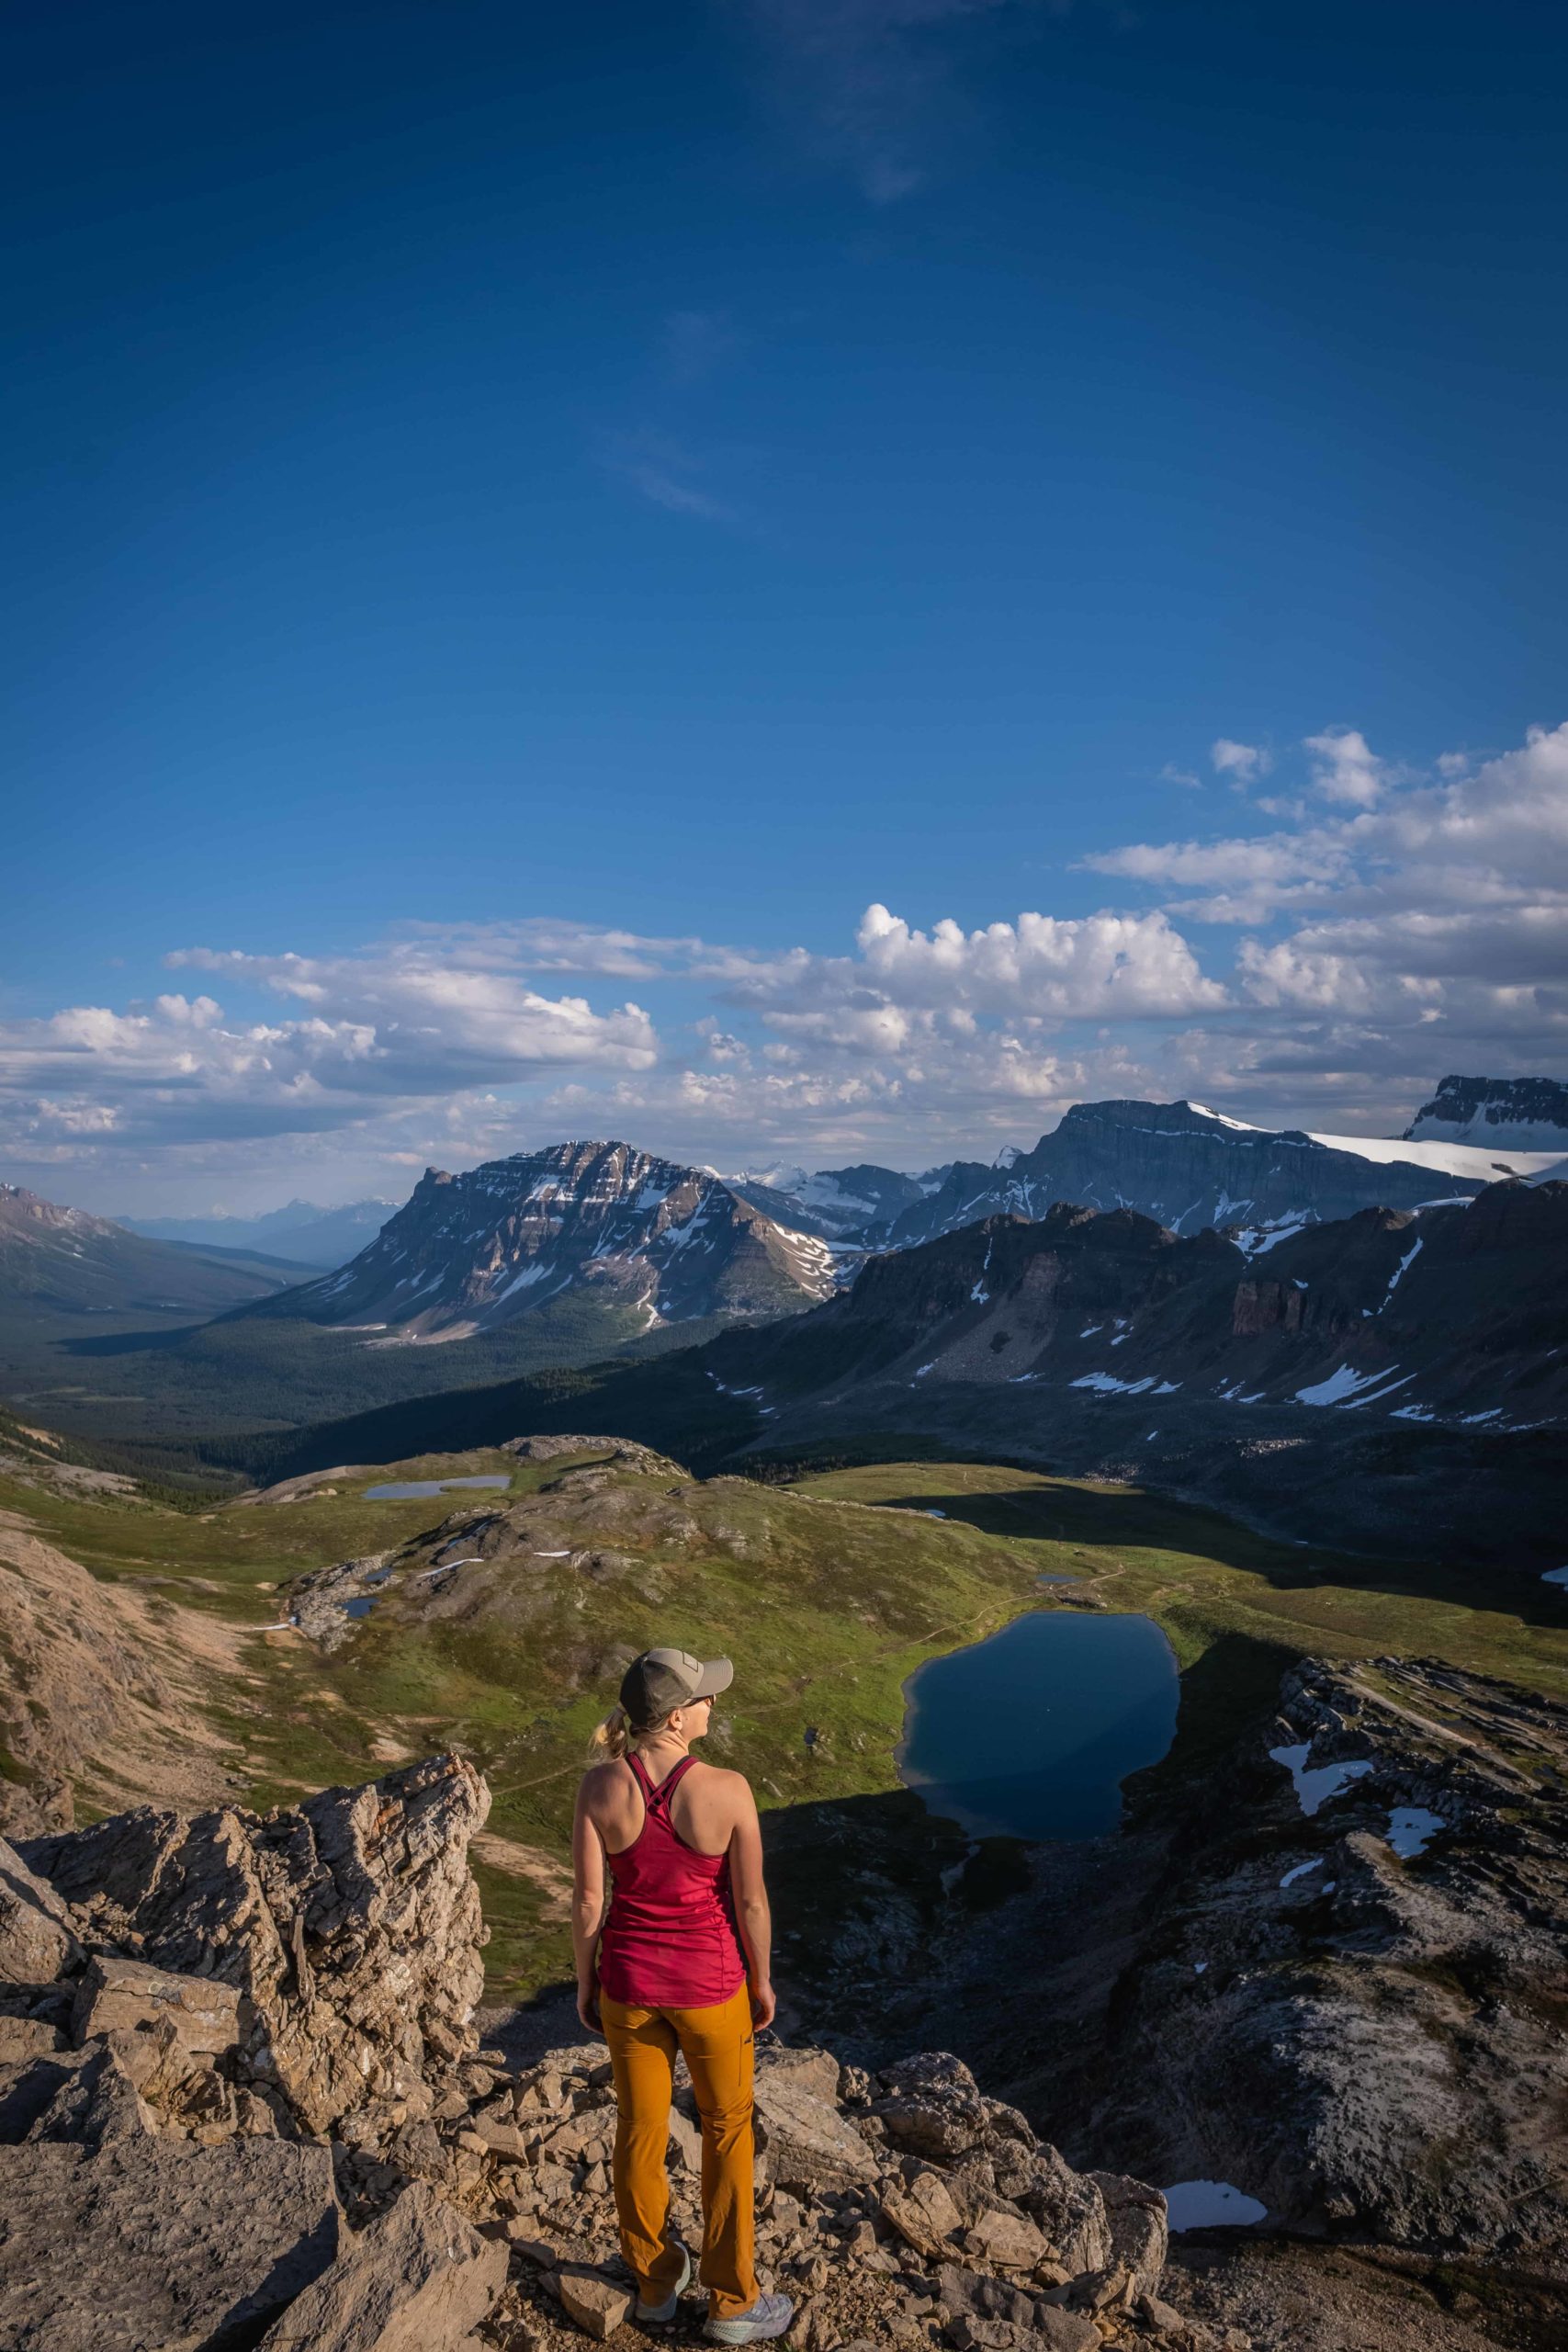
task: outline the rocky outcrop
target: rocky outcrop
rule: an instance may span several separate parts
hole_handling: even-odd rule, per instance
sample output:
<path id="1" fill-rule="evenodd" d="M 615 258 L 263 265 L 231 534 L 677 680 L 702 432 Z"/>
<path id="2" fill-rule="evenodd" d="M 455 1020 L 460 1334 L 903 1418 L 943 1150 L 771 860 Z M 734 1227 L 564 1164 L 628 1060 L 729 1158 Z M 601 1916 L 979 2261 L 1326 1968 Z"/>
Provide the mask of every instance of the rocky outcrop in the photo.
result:
<path id="1" fill-rule="evenodd" d="M 1489 1147 L 1508 1147 L 1532 1152 L 1559 1150 L 1568 1155 L 1568 1084 L 1541 1077 L 1504 1080 L 1450 1075 L 1441 1079 L 1435 1097 L 1423 1104 L 1404 1134 L 1406 1139 L 1433 1140 Z"/>
<path id="2" fill-rule="evenodd" d="M 1277 1719 L 1255 1732 L 1183 1816 L 1165 1877 L 1145 1905 L 1155 1921 L 1123 1967 L 1109 2009 L 1109 2038 L 1090 2062 L 1104 2088 L 1082 2117 L 1085 2134 L 1172 2179 L 1228 2179 L 1290 2229 L 1447 2255 L 1519 2257 L 1568 2241 L 1568 2197 L 1557 2120 L 1568 2106 L 1568 2045 L 1561 2030 L 1568 1869 L 1560 1820 L 1568 1770 L 1568 1713 L 1545 1700 L 1441 1665 L 1382 1658 L 1350 1670 L 1308 1662 L 1286 1676 Z"/>
<path id="3" fill-rule="evenodd" d="M 469 2021 L 482 1987 L 479 1897 L 467 1865 L 468 1840 L 488 1815 L 488 1792 L 477 1772 L 458 1757 L 421 1762 L 358 1790 L 329 1790 L 296 1810 L 264 1817 L 228 1808 L 186 1819 L 147 1807 L 70 1835 L 29 1842 L 28 1863 L 73 1906 L 86 1940 L 173 1974 L 207 1977 L 240 1996 L 234 2068 L 246 2082 L 280 2100 L 306 2131 L 321 2132 L 370 2098 L 405 2097 L 431 2068 L 457 2062 L 477 2041 Z"/>

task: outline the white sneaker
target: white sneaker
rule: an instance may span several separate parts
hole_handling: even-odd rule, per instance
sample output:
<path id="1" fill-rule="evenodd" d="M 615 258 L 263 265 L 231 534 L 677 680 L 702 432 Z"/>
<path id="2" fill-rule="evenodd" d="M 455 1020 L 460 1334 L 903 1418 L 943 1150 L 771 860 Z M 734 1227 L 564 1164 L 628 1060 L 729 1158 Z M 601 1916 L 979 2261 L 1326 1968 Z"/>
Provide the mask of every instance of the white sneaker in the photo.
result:
<path id="1" fill-rule="evenodd" d="M 793 2301 L 785 2295 L 761 2292 L 756 2302 L 747 2311 L 728 2319 L 707 2321 L 704 2331 L 707 2339 L 727 2346 L 744 2346 L 783 2335 L 792 2322 L 795 2308 Z"/>
<path id="2" fill-rule="evenodd" d="M 690 2251 L 682 2242 L 681 2245 L 682 2267 L 679 2277 L 664 2301 L 657 2304 L 647 2304 L 639 2296 L 634 2307 L 634 2317 L 637 2323 L 648 2324 L 664 2324 L 675 2319 L 681 2296 L 690 2283 L 693 2276 L 693 2263 Z"/>

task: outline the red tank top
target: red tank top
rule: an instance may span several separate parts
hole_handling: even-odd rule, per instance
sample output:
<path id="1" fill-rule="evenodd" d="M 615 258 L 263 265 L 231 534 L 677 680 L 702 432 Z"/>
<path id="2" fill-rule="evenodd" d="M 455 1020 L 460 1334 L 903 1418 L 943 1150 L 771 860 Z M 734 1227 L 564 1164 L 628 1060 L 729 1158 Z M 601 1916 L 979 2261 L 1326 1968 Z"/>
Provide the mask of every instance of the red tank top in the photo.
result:
<path id="1" fill-rule="evenodd" d="M 602 1988 L 611 1998 L 635 2006 L 703 2008 L 731 1998 L 747 1975 L 731 1895 L 728 1855 L 705 1855 L 684 1843 L 670 1817 L 670 1804 L 676 1788 L 694 1759 L 687 1756 L 656 1788 L 637 1755 L 627 1758 L 646 1805 L 644 1826 L 630 1847 L 607 1856 L 614 1888 L 602 1939 L 598 1969 Z"/>

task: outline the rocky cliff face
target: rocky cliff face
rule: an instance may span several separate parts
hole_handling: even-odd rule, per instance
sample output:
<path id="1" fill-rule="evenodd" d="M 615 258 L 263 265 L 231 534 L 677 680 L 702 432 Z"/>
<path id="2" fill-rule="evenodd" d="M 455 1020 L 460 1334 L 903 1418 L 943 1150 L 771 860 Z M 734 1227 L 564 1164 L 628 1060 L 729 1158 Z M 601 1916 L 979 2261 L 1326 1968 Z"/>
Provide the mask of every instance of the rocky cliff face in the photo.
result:
<path id="1" fill-rule="evenodd" d="M 1483 1167 L 1461 1175 L 1396 1158 L 1368 1158 L 1299 1132 L 1253 1129 L 1186 1102 L 1164 1104 L 1129 1101 L 1075 1105 L 1055 1131 L 1003 1168 L 958 1163 L 940 1190 L 897 1218 L 886 1234 L 889 1247 L 904 1247 L 989 1215 L 1006 1213 L 1038 1218 L 1055 1204 L 1132 1209 L 1182 1235 L 1232 1226 L 1275 1231 L 1308 1221 L 1334 1221 L 1372 1205 L 1411 1209 L 1441 1195 L 1471 1196 L 1497 1172 Z"/>
<path id="2" fill-rule="evenodd" d="M 0 2343 L 94 2352 L 108 2340 L 187 2352 L 230 2344 L 328 2352 L 468 2352 L 607 2338 L 629 2319 L 632 2293 L 614 2245 L 607 2172 L 615 2103 L 602 2046 L 570 2046 L 515 2067 L 474 2026 L 481 1928 L 465 1849 L 489 1803 L 472 1769 L 448 1756 L 263 1819 L 223 1812 L 184 1823 L 146 1810 L 0 1855 Z M 820 2051 L 771 2043 L 757 2053 L 759 2265 L 801 2304 L 791 2340 L 808 2352 L 852 2342 L 923 2352 L 1084 2352 L 1247 2345 L 1184 2319 L 1158 2295 L 1167 2242 L 1164 2199 L 1134 2177 L 1077 2171 L 953 2057 L 926 2052 L 869 2075 Z M 678 2088 L 669 2124 L 676 2224 L 696 2236 L 701 2136 L 689 2088 Z"/>
<path id="3" fill-rule="evenodd" d="M 830 1388 L 838 1402 L 875 1376 L 886 1387 L 874 1410 L 892 1410 L 898 1392 L 925 1397 L 948 1382 L 1030 1392 L 1020 1404 L 1046 1419 L 1058 1411 L 1064 1390 L 1084 1398 L 1139 1398 L 1138 1412 L 1183 1410 L 1164 1399 L 1366 1411 L 1379 1406 L 1407 1418 L 1534 1421 L 1567 1411 L 1561 1302 L 1568 1277 L 1568 1184 L 1495 1186 L 1474 1204 L 1415 1215 L 1376 1209 L 1276 1238 L 1201 1232 L 1186 1240 L 1138 1214 L 1056 1206 L 1036 1222 L 998 1216 L 918 1249 L 870 1260 L 847 1295 L 779 1329 L 713 1343 L 714 1364 L 756 1371 L 771 1401 Z"/>
<path id="4" fill-rule="evenodd" d="M 1378 1210 L 1281 1233 L 1179 1236 L 1136 1214 L 1054 1206 L 1037 1222 L 995 1217 L 917 1249 L 871 1259 L 848 1294 L 784 1326 L 716 1340 L 705 1353 L 714 1382 L 757 1399 L 760 1442 L 777 1451 L 900 1430 L 1190 1492 L 1197 1490 L 1285 1525 L 1295 1508 L 1322 1540 L 1411 1539 L 1410 1479 L 1420 1480 L 1422 1540 L 1496 1556 L 1501 1527 L 1517 1540 L 1519 1567 L 1559 1565 L 1553 1459 L 1568 1408 L 1568 1183 L 1493 1186 L 1472 1203 L 1412 1214 Z"/>
<path id="5" fill-rule="evenodd" d="M 655 1159 L 623 1144 L 573 1143 L 490 1163 L 461 1176 L 428 1170 L 409 1202 L 346 1267 L 257 1310 L 406 1340 L 452 1340 L 495 1329 L 570 1294 L 635 1316 L 640 1329 L 718 1316 L 753 1317 L 790 1312 L 825 1297 L 834 1285 L 830 1254 L 812 1234 L 781 1227 L 708 1172 Z"/>
<path id="6" fill-rule="evenodd" d="M 1422 1107 L 1404 1134 L 1406 1138 L 1488 1147 L 1506 1147 L 1532 1152 L 1568 1152 L 1568 1084 L 1540 1077 L 1506 1080 L 1450 1075 L 1441 1080 L 1436 1095 Z"/>

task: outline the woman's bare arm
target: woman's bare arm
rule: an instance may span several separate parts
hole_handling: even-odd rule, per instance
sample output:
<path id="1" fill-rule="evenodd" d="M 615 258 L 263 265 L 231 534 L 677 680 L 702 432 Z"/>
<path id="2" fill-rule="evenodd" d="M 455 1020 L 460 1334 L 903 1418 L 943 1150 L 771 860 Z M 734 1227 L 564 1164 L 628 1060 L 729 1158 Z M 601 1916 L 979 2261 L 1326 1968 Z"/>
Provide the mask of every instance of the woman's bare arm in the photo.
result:
<path id="1" fill-rule="evenodd" d="M 736 1816 L 729 1847 L 730 1879 L 739 1934 L 747 1956 L 751 2011 L 755 2029 L 771 2025 L 776 2011 L 776 2000 L 771 1982 L 771 1913 L 764 1883 L 762 1846 L 755 1799 L 748 1782 L 737 1774 Z"/>
<path id="2" fill-rule="evenodd" d="M 573 1826 L 573 1866 L 572 1937 L 577 1979 L 577 2007 L 581 2021 L 592 2031 L 601 2031 L 598 2004 L 597 1950 L 607 1906 L 604 1847 L 588 1807 L 589 1782 L 586 1777 L 579 1791 Z"/>

